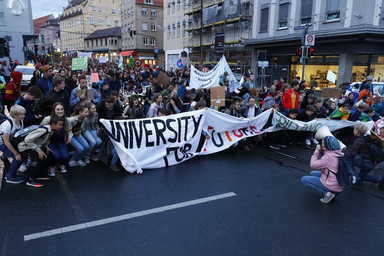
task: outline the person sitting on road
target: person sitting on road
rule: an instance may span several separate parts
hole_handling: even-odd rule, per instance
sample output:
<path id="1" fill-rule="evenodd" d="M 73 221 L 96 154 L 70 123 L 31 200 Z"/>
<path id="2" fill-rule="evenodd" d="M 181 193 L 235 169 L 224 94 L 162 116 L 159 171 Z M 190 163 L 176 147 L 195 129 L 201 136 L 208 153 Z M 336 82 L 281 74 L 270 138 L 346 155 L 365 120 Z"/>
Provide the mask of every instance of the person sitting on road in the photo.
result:
<path id="1" fill-rule="evenodd" d="M 243 116 L 241 112 L 241 100 L 243 99 L 236 97 L 235 96 L 232 100 L 232 102 L 231 106 L 224 111 L 224 113 L 235 117 L 242 118 L 243 118 Z"/>
<path id="2" fill-rule="evenodd" d="M 339 185 L 335 173 L 339 172 L 338 171 L 338 167 L 339 157 L 343 157 L 345 155 L 341 150 L 339 141 L 335 137 L 331 136 L 325 136 L 320 147 L 320 145 L 317 146 L 311 158 L 310 165 L 311 169 L 320 169 L 320 171 L 312 171 L 309 176 L 302 177 L 301 182 L 305 185 L 310 187 L 321 193 L 324 197 L 319 200 L 323 203 L 328 203 L 339 193 L 343 190 L 343 186 Z M 321 147 L 325 151 L 323 156 L 320 155 L 320 151 Z"/>
<path id="3" fill-rule="evenodd" d="M 42 119 L 42 115 L 39 114 L 36 109 L 35 101 L 36 99 L 41 97 L 41 93 L 40 89 L 36 86 L 33 86 L 29 87 L 26 93 L 15 102 L 15 104 L 24 107 L 26 111 L 25 115 L 24 122 L 25 127 L 38 124 L 40 123 Z"/>
<path id="4" fill-rule="evenodd" d="M 375 168 L 375 164 L 372 159 L 370 152 L 366 143 L 369 143 L 364 137 L 368 130 L 367 126 L 361 123 L 357 123 L 354 128 L 354 135 L 358 138 L 354 142 L 351 150 L 349 156 L 353 161 L 353 165 L 360 168 L 360 174 L 361 180 L 368 181 L 372 183 L 379 183 L 379 188 L 384 191 L 384 177 L 376 176 L 368 174 Z"/>
<path id="5" fill-rule="evenodd" d="M 163 99 L 162 95 L 160 93 L 156 93 L 153 97 L 152 99 L 152 103 L 149 110 L 147 114 L 147 117 L 156 117 L 158 107 L 159 108 L 164 108 Z"/>
<path id="6" fill-rule="evenodd" d="M 339 108 L 334 110 L 329 116 L 328 118 L 334 120 L 348 120 L 349 116 L 351 112 L 350 110 L 351 106 L 348 104 L 343 104 L 343 106 Z"/>

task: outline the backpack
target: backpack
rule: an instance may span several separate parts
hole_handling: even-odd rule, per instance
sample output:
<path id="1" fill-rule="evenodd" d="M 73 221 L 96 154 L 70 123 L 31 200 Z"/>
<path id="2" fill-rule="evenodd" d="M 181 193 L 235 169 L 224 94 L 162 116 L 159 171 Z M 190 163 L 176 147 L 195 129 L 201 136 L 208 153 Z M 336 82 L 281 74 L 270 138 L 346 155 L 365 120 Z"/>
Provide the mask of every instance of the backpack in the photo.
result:
<path id="1" fill-rule="evenodd" d="M 43 128 L 47 131 L 46 132 L 44 135 L 48 133 L 48 128 L 42 125 L 33 125 L 31 126 L 27 127 L 17 132 L 10 138 L 10 142 L 12 146 L 16 149 L 18 149 L 18 144 L 24 141 L 25 138 L 32 132 L 38 129 L 39 128 Z"/>
<path id="2" fill-rule="evenodd" d="M 339 184 L 339 185 L 344 186 L 351 185 L 356 183 L 361 180 L 360 176 L 358 172 L 355 168 L 352 163 L 352 161 L 349 157 L 345 156 L 341 157 L 339 157 L 338 169 L 338 173 L 331 172 L 335 174 L 335 175 Z"/>
<path id="3" fill-rule="evenodd" d="M 370 160 L 374 163 L 379 163 L 384 161 L 384 149 L 379 146 L 377 141 L 369 136 L 362 136 L 362 138 L 364 141 L 369 151 L 369 155 Z"/>

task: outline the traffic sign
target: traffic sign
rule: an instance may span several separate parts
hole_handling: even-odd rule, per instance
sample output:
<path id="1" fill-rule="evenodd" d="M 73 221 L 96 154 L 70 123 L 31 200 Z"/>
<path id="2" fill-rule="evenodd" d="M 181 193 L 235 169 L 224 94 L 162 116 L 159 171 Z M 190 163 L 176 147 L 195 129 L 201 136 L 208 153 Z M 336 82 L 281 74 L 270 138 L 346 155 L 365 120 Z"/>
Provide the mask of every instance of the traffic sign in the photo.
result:
<path id="1" fill-rule="evenodd" d="M 313 35 L 306 35 L 305 40 L 305 46 L 314 46 L 315 44 L 315 36 Z"/>
<path id="2" fill-rule="evenodd" d="M 209 68 L 208 67 L 204 67 L 203 66 L 202 71 L 205 72 L 209 71 Z"/>
<path id="3" fill-rule="evenodd" d="M 142 60 L 138 59 L 135 59 L 134 64 L 137 68 L 138 67 L 142 66 Z"/>
<path id="4" fill-rule="evenodd" d="M 180 68 L 184 66 L 182 61 L 180 58 L 177 62 L 177 66 Z"/>
<path id="5" fill-rule="evenodd" d="M 294 30 L 298 30 L 305 29 L 305 26 L 298 26 L 294 27 Z"/>

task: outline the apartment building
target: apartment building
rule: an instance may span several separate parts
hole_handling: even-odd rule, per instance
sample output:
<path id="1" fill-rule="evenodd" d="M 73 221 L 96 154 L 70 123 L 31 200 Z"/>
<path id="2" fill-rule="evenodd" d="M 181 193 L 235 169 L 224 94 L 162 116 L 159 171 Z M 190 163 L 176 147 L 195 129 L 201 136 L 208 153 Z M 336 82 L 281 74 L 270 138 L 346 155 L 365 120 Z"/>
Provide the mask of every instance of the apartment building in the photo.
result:
<path id="1" fill-rule="evenodd" d="M 383 1 L 337 0 L 254 0 L 252 39 L 244 41 L 242 45 L 252 49 L 252 65 L 254 70 L 258 70 L 257 76 L 261 76 L 261 68 L 257 66 L 259 60 L 267 60 L 270 65 L 264 69 L 266 82 L 270 84 L 281 76 L 285 76 L 291 79 L 296 76 L 302 76 L 303 67 L 296 53 L 296 49 L 302 45 L 303 32 L 307 26 L 307 35 L 313 35 L 315 44 L 313 48 L 313 56 L 307 60 L 303 79 L 307 81 L 316 80 L 323 87 L 334 87 L 344 82 L 363 81 L 369 75 L 373 76 L 376 81 L 384 80 L 384 36 L 382 32 L 384 28 L 384 11 Z M 328 69 L 337 75 L 337 80 L 335 84 L 327 80 Z"/>
<path id="2" fill-rule="evenodd" d="M 122 6 L 122 44 L 124 60 L 124 64 L 128 64 L 129 60 L 129 57 L 142 60 L 144 64 L 164 66 L 164 55 L 163 32 L 163 0 L 124 0 Z"/>
<path id="3" fill-rule="evenodd" d="M 233 72 L 242 73 L 251 68 L 251 49 L 247 49 L 240 43 L 252 38 L 252 19 L 254 7 L 254 0 L 180 0 L 182 6 L 186 6 L 185 13 L 187 16 L 180 25 L 184 33 L 184 43 L 183 47 L 188 49 L 189 56 L 193 64 L 201 66 L 213 67 L 220 59 L 224 54 Z M 175 26 L 167 27 L 167 37 L 173 37 L 174 33 L 178 31 L 178 22 Z"/>
<path id="4" fill-rule="evenodd" d="M 94 52 L 94 57 L 98 59 L 100 57 L 105 57 L 107 61 L 113 61 L 117 59 L 117 54 L 121 51 L 122 47 L 121 40 L 121 27 L 113 27 L 111 28 L 98 30 L 94 32 L 90 35 L 85 38 L 85 52 Z"/>
<path id="5" fill-rule="evenodd" d="M 63 11 L 59 18 L 60 30 L 61 46 L 63 53 L 69 55 L 74 54 L 78 51 L 85 51 L 85 46 L 84 39 L 95 31 L 108 28 L 121 26 L 121 0 L 70 0 L 67 7 Z M 96 51 L 95 54 L 100 53 Z"/>

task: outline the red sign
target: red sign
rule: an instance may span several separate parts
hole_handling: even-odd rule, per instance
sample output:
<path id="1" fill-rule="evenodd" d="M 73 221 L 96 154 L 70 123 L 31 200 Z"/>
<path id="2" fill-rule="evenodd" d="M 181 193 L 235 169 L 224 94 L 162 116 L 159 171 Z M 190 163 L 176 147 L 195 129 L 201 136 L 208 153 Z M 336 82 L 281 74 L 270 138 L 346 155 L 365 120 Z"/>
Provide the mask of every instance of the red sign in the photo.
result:
<path id="1" fill-rule="evenodd" d="M 142 66 L 142 60 L 138 59 L 135 59 L 134 64 L 137 68 L 138 67 Z"/>
<path id="2" fill-rule="evenodd" d="M 202 71 L 205 72 L 209 71 L 209 68 L 208 67 L 204 67 L 203 66 Z"/>

